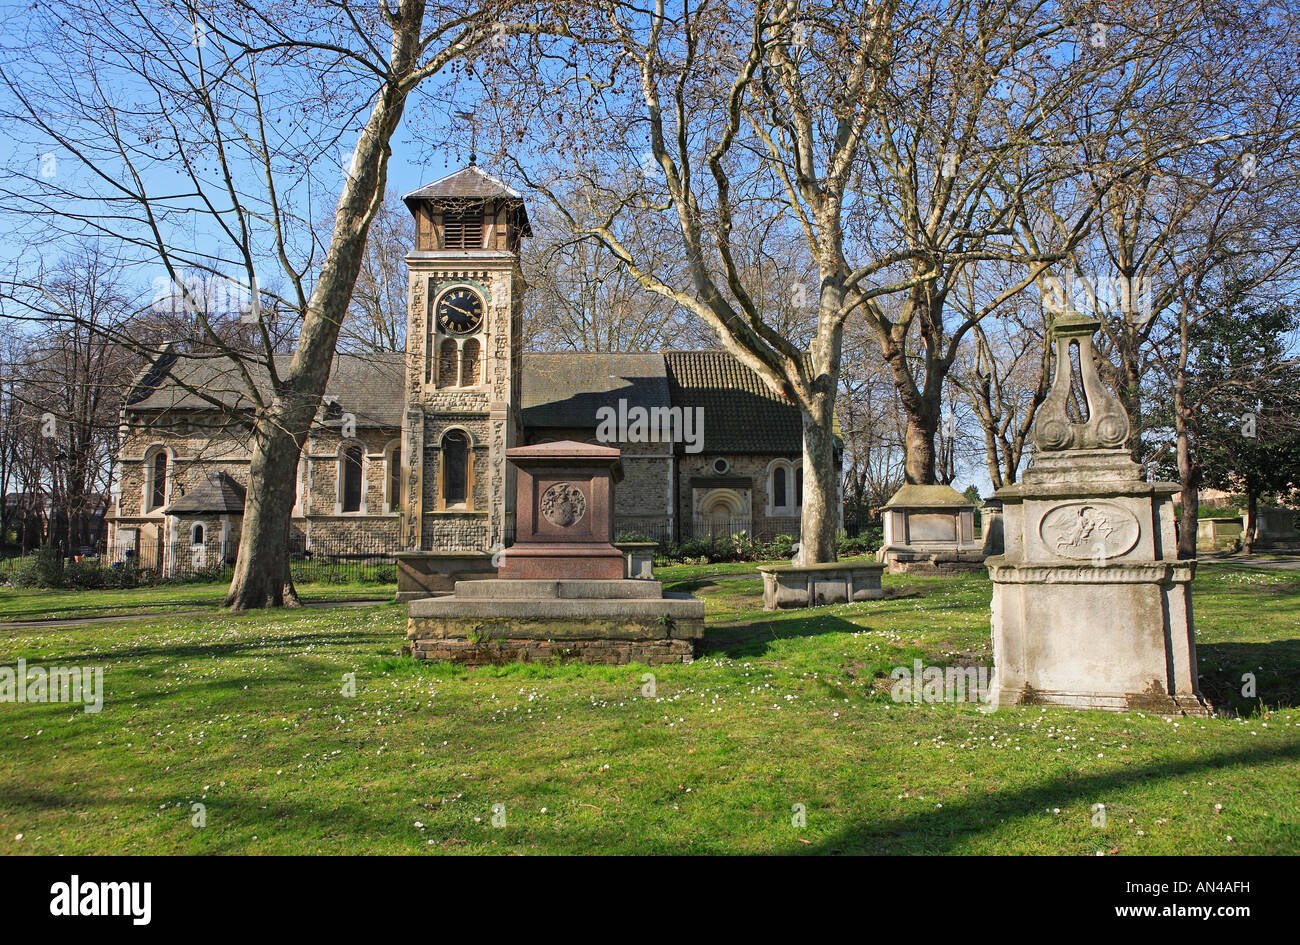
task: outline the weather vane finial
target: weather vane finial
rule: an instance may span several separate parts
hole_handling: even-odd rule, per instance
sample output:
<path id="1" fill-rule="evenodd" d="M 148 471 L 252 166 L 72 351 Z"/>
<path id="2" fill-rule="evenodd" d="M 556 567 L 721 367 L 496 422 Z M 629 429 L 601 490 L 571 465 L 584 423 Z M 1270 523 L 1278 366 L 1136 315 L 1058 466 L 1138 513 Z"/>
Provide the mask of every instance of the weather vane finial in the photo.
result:
<path id="1" fill-rule="evenodd" d="M 455 112 L 457 118 L 470 123 L 471 133 L 471 150 L 469 158 L 469 165 L 472 166 L 476 165 L 477 137 L 477 126 L 472 112 L 462 111 Z"/>

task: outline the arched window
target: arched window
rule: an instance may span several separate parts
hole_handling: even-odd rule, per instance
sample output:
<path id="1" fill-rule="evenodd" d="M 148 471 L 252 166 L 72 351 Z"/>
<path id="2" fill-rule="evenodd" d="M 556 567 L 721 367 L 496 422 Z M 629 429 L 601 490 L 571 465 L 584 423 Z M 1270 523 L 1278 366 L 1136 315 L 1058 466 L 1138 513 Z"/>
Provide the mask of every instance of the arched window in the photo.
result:
<path id="1" fill-rule="evenodd" d="M 437 385 L 439 387 L 450 387 L 456 385 L 458 377 L 457 369 L 458 353 L 456 341 L 452 339 L 444 339 L 440 346 Z"/>
<path id="2" fill-rule="evenodd" d="M 795 470 L 795 504 L 798 508 L 802 506 L 803 490 L 803 475 L 802 468 L 800 467 Z"/>
<path id="3" fill-rule="evenodd" d="M 461 430 L 449 430 L 442 439 L 442 497 L 444 505 L 449 506 L 468 502 L 470 445 L 468 436 Z"/>
<path id="4" fill-rule="evenodd" d="M 465 342 L 461 352 L 461 375 L 460 382 L 461 386 L 476 386 L 479 382 L 480 360 L 480 349 L 478 341 L 474 339 L 470 339 Z"/>
<path id="5" fill-rule="evenodd" d="M 191 533 L 191 546 L 200 546 L 204 544 L 204 527 L 202 523 L 196 523 L 192 526 Z"/>
<path id="6" fill-rule="evenodd" d="M 166 504 L 166 488 L 168 468 L 168 456 L 166 450 L 162 448 L 158 448 L 147 461 L 146 476 L 146 512 L 159 510 Z"/>
<path id="7" fill-rule="evenodd" d="M 787 478 L 786 469 L 782 466 L 778 466 L 773 470 L 772 481 L 772 505 L 775 507 L 785 507 L 787 504 Z"/>
<path id="8" fill-rule="evenodd" d="M 345 513 L 359 512 L 361 508 L 364 455 L 364 449 L 361 444 L 353 443 L 345 446 L 341 459 L 341 473 L 340 496 L 341 511 Z"/>
<path id="9" fill-rule="evenodd" d="M 389 512 L 396 512 L 400 510 L 401 500 L 401 449 L 399 444 L 392 447 L 389 452 L 388 459 L 388 492 L 387 503 Z"/>

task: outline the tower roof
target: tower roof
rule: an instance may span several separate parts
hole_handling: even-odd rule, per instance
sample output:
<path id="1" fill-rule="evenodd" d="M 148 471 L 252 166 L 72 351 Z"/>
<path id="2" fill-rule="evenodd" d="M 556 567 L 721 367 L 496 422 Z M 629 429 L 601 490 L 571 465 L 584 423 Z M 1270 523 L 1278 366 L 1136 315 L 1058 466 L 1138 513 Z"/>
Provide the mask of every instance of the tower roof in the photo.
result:
<path id="1" fill-rule="evenodd" d="M 404 195 L 403 199 L 409 201 L 416 199 L 488 199 L 501 198 L 522 201 L 522 194 L 514 190 L 499 179 L 488 174 L 474 163 Z"/>
<path id="2" fill-rule="evenodd" d="M 426 201 L 443 204 L 500 200 L 518 210 L 520 231 L 527 236 L 532 236 L 522 194 L 474 164 L 470 165 L 404 195 L 402 199 L 413 213 L 418 202 Z"/>

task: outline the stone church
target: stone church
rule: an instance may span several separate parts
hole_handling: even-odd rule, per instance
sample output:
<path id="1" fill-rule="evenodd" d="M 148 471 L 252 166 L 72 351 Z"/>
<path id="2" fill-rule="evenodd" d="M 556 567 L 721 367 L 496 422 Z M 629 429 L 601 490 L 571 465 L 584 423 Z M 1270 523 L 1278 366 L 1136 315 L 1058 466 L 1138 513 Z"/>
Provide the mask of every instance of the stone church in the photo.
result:
<path id="1" fill-rule="evenodd" d="M 802 492 L 800 414 L 736 359 L 723 351 L 595 353 L 525 353 L 520 245 L 532 232 L 521 195 L 473 164 L 403 197 L 416 222 L 416 244 L 406 258 L 410 278 L 405 353 L 337 355 L 323 404 L 300 458 L 292 531 L 301 548 L 338 551 L 479 553 L 512 543 L 514 475 L 504 456 L 511 446 L 562 440 L 599 442 L 621 449 L 624 478 L 616 492 L 616 529 L 623 534 L 670 541 L 747 531 L 751 535 L 797 534 Z M 110 520 L 110 556 L 168 570 L 184 561 L 207 566 L 234 560 L 247 481 L 248 449 L 228 418 L 251 404 L 231 362 L 167 353 L 135 378 L 124 399 Z"/>

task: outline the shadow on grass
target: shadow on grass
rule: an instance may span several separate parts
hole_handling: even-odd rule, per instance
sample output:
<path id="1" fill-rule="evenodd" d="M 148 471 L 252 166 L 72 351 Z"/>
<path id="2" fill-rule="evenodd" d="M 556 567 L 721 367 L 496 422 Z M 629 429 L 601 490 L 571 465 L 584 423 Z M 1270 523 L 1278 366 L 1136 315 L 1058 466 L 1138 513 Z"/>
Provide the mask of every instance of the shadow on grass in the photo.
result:
<path id="1" fill-rule="evenodd" d="M 1197 653 L 1201 692 L 1218 710 L 1241 715 L 1252 715 L 1264 709 L 1279 709 L 1300 705 L 1300 638 L 1265 642 L 1231 643 L 1197 643 Z M 1253 688 L 1253 695 L 1244 694 Z"/>
<path id="2" fill-rule="evenodd" d="M 808 617 L 789 619 L 755 621 L 727 626 L 708 626 L 699 648 L 701 656 L 719 655 L 731 658 L 749 657 L 762 655 L 772 643 L 786 639 L 815 636 L 833 633 L 853 633 L 863 631 L 862 627 L 842 618 L 813 610 Z"/>
<path id="3" fill-rule="evenodd" d="M 189 825 L 192 798 L 157 792 L 136 793 L 128 800 L 85 791 L 63 792 L 0 785 L 0 806 L 12 812 L 35 811 L 82 812 L 126 804 L 161 814 L 159 822 L 139 835 L 127 834 L 119 840 L 71 841 L 65 852 L 129 852 L 137 843 L 146 850 L 219 854 L 246 852 L 275 841 L 285 840 L 298 852 L 358 853 L 379 846 L 409 846 L 408 852 L 490 850 L 480 825 L 433 823 L 423 832 L 411 826 L 420 808 L 359 800 L 319 803 L 294 802 L 268 797 L 266 788 L 206 799 L 208 827 L 199 832 Z M 1083 776 L 1069 774 L 875 822 L 857 824 L 815 844 L 790 846 L 783 854 L 940 854 L 957 852 L 962 843 L 1020 820 L 1069 803 L 1109 802 L 1129 789 L 1180 778 L 1197 777 L 1230 768 L 1295 762 L 1300 756 L 1300 741 L 1281 747 L 1248 749 Z M 562 833 L 546 824 L 534 829 L 521 825 L 499 835 L 503 847 L 521 844 L 551 854 L 589 854 L 594 848 L 607 852 L 688 852 L 684 836 L 656 843 L 612 820 L 602 825 L 579 825 Z M 698 837 L 689 852 L 738 853 L 725 838 Z M 415 793 L 443 792 L 446 785 L 436 782 L 411 787 Z M 476 813 L 472 800 L 464 808 L 465 819 Z"/>
<path id="4" fill-rule="evenodd" d="M 931 807 L 920 812 L 878 823 L 857 825 L 819 843 L 792 847 L 786 853 L 843 854 L 939 854 L 952 852 L 963 841 L 974 838 L 1007 822 L 1072 802 L 1108 802 L 1120 792 L 1154 782 L 1196 775 L 1232 767 L 1300 760 L 1300 741 L 1280 748 L 1253 748 L 1229 753 L 1209 755 L 1185 761 L 1156 763 L 1123 770 L 1092 775 L 1060 777 L 1021 788 L 980 795 L 970 800 L 946 803 L 942 808 Z"/>
<path id="5" fill-rule="evenodd" d="M 173 659 L 212 659 L 263 655 L 270 651 L 310 647 L 316 648 L 347 645 L 372 644 L 378 641 L 393 640 L 394 655 L 400 648 L 401 640 L 395 634 L 378 631 L 332 631 L 328 632 L 293 634 L 222 643 L 148 645 L 71 654 L 59 653 L 54 661 L 61 665 L 87 664 L 158 657 Z M 25 654 L 17 654 L 13 657 L 0 656 L 0 661 L 16 658 Z"/>

